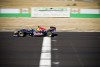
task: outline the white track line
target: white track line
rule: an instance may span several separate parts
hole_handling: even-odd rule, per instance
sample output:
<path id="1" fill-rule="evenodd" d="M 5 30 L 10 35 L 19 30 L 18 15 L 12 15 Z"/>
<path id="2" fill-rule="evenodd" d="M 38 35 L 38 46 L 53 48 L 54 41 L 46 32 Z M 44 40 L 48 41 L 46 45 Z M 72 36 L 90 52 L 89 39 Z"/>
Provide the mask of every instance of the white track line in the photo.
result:
<path id="1" fill-rule="evenodd" d="M 39 67 L 51 67 L 51 37 L 44 37 L 43 39 L 42 50 L 41 54 Z"/>

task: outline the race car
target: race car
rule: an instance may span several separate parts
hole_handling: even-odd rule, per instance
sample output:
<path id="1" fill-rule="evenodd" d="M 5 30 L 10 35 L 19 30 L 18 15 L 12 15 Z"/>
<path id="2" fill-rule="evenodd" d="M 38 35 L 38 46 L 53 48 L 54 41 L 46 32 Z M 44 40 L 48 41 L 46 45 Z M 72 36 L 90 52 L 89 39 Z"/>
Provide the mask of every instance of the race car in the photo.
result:
<path id="1" fill-rule="evenodd" d="M 28 35 L 29 36 L 46 36 L 50 37 L 54 36 L 56 31 L 56 27 L 51 26 L 50 29 L 38 31 L 34 29 L 29 30 L 27 29 L 23 29 L 16 31 L 15 31 L 13 36 L 20 37 L 24 37 Z"/>

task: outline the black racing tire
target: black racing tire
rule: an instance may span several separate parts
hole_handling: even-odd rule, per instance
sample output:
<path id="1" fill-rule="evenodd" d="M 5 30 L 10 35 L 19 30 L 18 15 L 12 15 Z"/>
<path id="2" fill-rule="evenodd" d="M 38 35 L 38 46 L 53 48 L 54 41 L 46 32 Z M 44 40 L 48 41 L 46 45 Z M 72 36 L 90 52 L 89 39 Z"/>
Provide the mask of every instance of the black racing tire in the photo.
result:
<path id="1" fill-rule="evenodd" d="M 20 37 L 24 37 L 25 35 L 25 33 L 20 31 L 19 33 L 18 31 L 18 36 Z"/>
<path id="2" fill-rule="evenodd" d="M 52 32 L 48 31 L 47 34 L 48 37 L 52 37 Z"/>

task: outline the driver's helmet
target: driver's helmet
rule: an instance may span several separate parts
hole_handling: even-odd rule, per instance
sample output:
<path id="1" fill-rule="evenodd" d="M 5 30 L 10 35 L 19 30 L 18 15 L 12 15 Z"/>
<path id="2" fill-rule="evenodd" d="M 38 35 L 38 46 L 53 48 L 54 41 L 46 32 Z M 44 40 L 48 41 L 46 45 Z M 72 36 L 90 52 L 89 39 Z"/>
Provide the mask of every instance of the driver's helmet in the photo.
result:
<path id="1" fill-rule="evenodd" d="M 40 26 L 37 27 L 40 28 Z"/>
<path id="2" fill-rule="evenodd" d="M 38 32 L 40 31 L 40 26 L 37 26 L 39 27 L 35 30 Z"/>

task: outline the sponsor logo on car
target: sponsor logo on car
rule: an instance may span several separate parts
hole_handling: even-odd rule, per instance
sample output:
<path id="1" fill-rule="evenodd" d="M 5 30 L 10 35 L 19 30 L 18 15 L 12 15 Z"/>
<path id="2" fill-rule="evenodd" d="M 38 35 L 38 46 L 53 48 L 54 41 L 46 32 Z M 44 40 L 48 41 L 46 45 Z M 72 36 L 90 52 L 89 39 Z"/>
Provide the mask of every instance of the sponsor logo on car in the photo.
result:
<path id="1" fill-rule="evenodd" d="M 43 33 L 35 32 L 34 31 L 34 35 L 43 35 Z"/>

